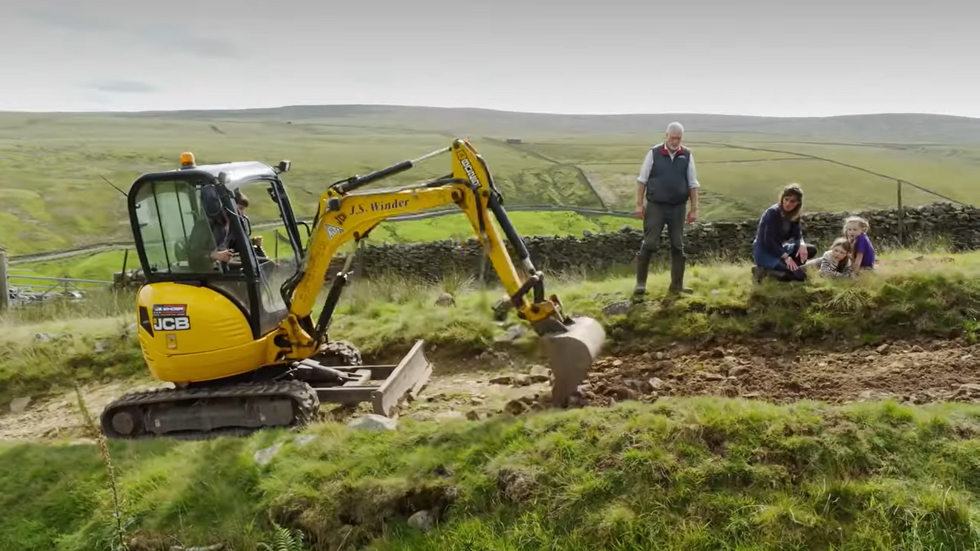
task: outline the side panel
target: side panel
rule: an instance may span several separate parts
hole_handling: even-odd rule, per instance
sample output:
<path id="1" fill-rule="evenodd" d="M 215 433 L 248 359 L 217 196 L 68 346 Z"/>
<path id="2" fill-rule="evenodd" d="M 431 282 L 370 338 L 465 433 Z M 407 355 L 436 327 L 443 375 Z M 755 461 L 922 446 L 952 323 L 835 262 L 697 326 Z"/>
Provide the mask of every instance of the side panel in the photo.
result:
<path id="1" fill-rule="evenodd" d="M 160 380 L 177 383 L 212 380 L 251 371 L 264 365 L 268 351 L 267 339 L 252 340 L 252 332 L 245 314 L 227 297 L 212 289 L 175 283 L 156 283 L 141 287 L 137 299 L 138 324 L 140 328 L 140 344 L 151 373 Z"/>

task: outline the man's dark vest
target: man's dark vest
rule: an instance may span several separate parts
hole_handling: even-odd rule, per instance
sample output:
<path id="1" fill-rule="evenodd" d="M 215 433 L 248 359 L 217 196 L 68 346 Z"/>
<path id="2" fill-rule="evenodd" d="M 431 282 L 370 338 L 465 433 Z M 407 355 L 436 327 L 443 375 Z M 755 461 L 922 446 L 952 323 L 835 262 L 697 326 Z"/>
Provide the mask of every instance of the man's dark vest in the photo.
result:
<path id="1" fill-rule="evenodd" d="M 675 205 L 680 204 L 685 204 L 689 198 L 688 168 L 690 161 L 690 150 L 682 146 L 672 160 L 668 150 L 662 144 L 652 149 L 653 162 L 646 185 L 646 197 L 649 202 Z"/>

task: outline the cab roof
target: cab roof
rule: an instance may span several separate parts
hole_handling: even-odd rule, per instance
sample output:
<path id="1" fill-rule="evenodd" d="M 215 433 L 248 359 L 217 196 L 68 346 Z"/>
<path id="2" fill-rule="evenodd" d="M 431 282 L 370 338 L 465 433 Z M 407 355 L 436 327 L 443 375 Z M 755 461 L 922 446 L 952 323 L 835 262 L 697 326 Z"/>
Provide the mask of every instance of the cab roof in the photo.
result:
<path id="1" fill-rule="evenodd" d="M 227 178 L 225 186 L 232 192 L 242 186 L 256 181 L 276 179 L 278 175 L 272 167 L 259 161 L 237 161 L 224 163 L 201 165 L 177 170 L 174 172 L 198 171 L 207 173 L 216 178 L 222 173 L 226 174 Z"/>
<path id="2" fill-rule="evenodd" d="M 221 173 L 226 173 L 226 186 L 230 191 L 234 191 L 243 186 L 258 181 L 268 181 L 275 180 L 278 176 L 277 172 L 271 166 L 259 161 L 237 161 L 191 166 L 158 172 L 142 174 L 133 185 L 147 178 L 157 179 L 171 175 L 186 173 L 208 176 L 217 179 Z"/>

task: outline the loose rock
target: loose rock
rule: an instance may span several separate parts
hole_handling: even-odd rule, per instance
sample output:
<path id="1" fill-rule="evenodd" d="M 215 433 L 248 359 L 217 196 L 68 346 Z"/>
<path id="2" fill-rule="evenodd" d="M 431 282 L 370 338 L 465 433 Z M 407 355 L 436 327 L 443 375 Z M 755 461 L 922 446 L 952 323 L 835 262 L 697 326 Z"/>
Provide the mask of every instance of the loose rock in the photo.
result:
<path id="1" fill-rule="evenodd" d="M 397 427 L 397 419 L 390 418 L 375 414 L 368 414 L 364 416 L 357 418 L 348 423 L 348 427 L 359 430 L 379 431 L 390 430 L 395 430 Z"/>
<path id="2" fill-rule="evenodd" d="M 495 343 L 509 343 L 517 340 L 526 333 L 527 329 L 524 325 L 513 325 L 507 329 L 504 333 L 495 337 Z"/>
<path id="3" fill-rule="evenodd" d="M 532 382 L 537 383 L 547 382 L 550 381 L 551 374 L 551 370 L 541 365 L 532 365 L 529 371 L 529 376 Z"/>
<path id="4" fill-rule="evenodd" d="M 729 372 L 729 376 L 736 378 L 748 373 L 751 370 L 747 367 L 743 366 L 737 366 L 732 368 Z"/>
<path id="5" fill-rule="evenodd" d="M 629 301 L 617 301 L 619 302 L 612 303 L 604 307 L 602 311 L 607 316 L 614 316 L 625 315 L 629 312 L 631 305 Z"/>
<path id="6" fill-rule="evenodd" d="M 253 457 L 254 461 L 259 465 L 263 466 L 268 464 L 279 450 L 281 449 L 283 443 L 278 443 L 273 446 L 256 451 Z"/>
<path id="7" fill-rule="evenodd" d="M 294 439 L 294 443 L 299 446 L 305 445 L 311 442 L 317 438 L 317 436 L 312 434 L 308 434 L 304 435 L 300 435 Z"/>
<path id="8" fill-rule="evenodd" d="M 413 528 L 425 532 L 432 530 L 434 526 L 434 519 L 429 511 L 423 510 L 415 513 L 409 517 L 407 524 Z"/>
<path id="9" fill-rule="evenodd" d="M 10 407 L 10 412 L 17 414 L 22 413 L 26 410 L 29 405 L 31 401 L 31 397 L 22 397 L 12 400 Z"/>
<path id="10" fill-rule="evenodd" d="M 518 416 L 528 411 L 529 409 L 528 405 L 523 402 L 519 400 L 512 400 L 506 404 L 504 410 L 512 415 Z"/>

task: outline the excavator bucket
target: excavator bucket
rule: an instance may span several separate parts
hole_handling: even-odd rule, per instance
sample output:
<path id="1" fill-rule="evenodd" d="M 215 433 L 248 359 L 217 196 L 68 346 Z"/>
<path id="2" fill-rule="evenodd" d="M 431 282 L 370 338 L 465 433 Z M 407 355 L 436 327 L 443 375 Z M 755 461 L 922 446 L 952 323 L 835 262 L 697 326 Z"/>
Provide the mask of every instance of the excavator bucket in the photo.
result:
<path id="1" fill-rule="evenodd" d="M 600 353 L 606 336 L 605 330 L 599 322 L 590 317 L 574 317 L 570 324 L 565 325 L 567 331 L 547 334 L 542 339 L 553 376 L 552 396 L 554 403 L 564 406 L 586 378 L 593 363 Z"/>

